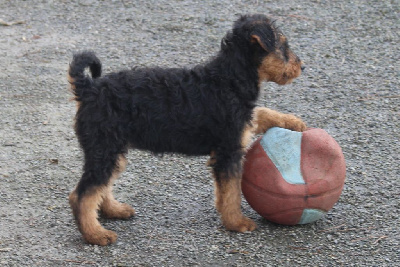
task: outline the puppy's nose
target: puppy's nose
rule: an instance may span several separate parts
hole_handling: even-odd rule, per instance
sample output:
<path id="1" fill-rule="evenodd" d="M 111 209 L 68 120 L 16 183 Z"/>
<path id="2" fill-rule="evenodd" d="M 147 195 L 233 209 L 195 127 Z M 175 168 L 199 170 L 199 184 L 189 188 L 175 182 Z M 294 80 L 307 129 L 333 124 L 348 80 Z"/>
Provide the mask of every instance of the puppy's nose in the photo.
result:
<path id="1" fill-rule="evenodd" d="M 305 65 L 301 65 L 301 71 L 304 71 L 305 67 Z"/>

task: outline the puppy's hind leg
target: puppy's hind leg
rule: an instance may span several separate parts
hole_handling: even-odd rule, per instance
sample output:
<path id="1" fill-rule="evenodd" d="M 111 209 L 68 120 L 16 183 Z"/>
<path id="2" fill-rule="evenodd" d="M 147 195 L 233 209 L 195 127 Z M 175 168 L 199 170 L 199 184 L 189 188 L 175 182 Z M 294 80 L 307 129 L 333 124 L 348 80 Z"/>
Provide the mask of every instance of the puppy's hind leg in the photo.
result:
<path id="1" fill-rule="evenodd" d="M 74 191 L 70 194 L 69 199 L 70 204 L 79 229 L 86 241 L 91 244 L 103 245 L 107 245 L 115 242 L 117 238 L 117 234 L 112 231 L 107 230 L 101 226 L 98 220 L 98 209 L 103 206 L 104 200 L 111 201 L 111 194 L 110 189 L 111 179 L 119 168 L 118 162 L 124 148 L 109 140 L 104 136 L 96 138 L 83 140 L 83 138 L 80 139 L 85 155 L 85 160 L 84 171 L 80 181 Z M 105 208 L 106 212 L 109 209 Z M 110 207 L 110 205 L 105 206 Z"/>
<path id="2" fill-rule="evenodd" d="M 125 155 L 121 154 L 118 159 L 117 165 L 114 169 L 112 176 L 105 190 L 105 193 L 103 201 L 100 207 L 103 216 L 108 218 L 117 219 L 127 219 L 131 217 L 135 214 L 135 210 L 131 206 L 127 204 L 118 202 L 114 197 L 112 193 L 113 182 L 118 178 L 119 174 L 125 170 L 126 160 Z"/>
<path id="3" fill-rule="evenodd" d="M 69 198 L 69 202 L 73 212 L 78 228 L 86 242 L 93 244 L 100 245 L 104 246 L 115 242 L 117 238 L 117 234 L 112 231 L 107 230 L 103 228 L 97 218 L 98 216 L 97 211 L 101 202 L 102 202 L 105 190 L 105 186 L 94 186 L 88 189 L 81 193 L 81 186 L 78 185 L 74 191 L 70 193 Z"/>

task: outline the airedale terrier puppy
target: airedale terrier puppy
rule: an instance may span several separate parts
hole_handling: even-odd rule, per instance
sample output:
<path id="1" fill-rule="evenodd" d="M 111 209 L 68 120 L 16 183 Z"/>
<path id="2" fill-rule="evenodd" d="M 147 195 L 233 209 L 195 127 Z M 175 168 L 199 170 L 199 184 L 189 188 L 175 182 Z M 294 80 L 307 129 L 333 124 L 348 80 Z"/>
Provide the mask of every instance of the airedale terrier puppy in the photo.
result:
<path id="1" fill-rule="evenodd" d="M 92 51 L 75 54 L 69 68 L 69 79 L 78 107 L 76 116 L 75 131 L 84 154 L 84 164 L 82 177 L 74 190 L 68 198 L 79 229 L 86 241 L 92 244 L 105 245 L 115 242 L 117 238 L 116 233 L 102 227 L 98 220 L 98 210 L 107 218 L 125 219 L 134 215 L 135 211 L 131 206 L 117 202 L 112 193 L 113 183 L 124 169 L 126 164 L 125 156 L 129 148 L 152 151 L 156 153 L 179 153 L 187 155 L 211 155 L 209 162 L 215 181 L 216 207 L 221 216 L 222 224 L 229 230 L 242 232 L 255 230 L 256 225 L 252 220 L 244 216 L 241 211 L 241 182 L 243 157 L 253 134 L 264 133 L 268 128 L 276 126 L 302 132 L 307 126 L 295 116 L 255 106 L 260 90 L 260 84 L 264 81 L 271 81 L 281 85 L 287 84 L 300 75 L 302 70 L 302 62 L 290 49 L 286 38 L 265 15 L 242 15 L 222 40 L 220 52 L 208 62 L 191 68 L 134 68 L 101 76 L 101 63 Z M 91 77 L 84 73 L 86 67 L 90 69 Z"/>

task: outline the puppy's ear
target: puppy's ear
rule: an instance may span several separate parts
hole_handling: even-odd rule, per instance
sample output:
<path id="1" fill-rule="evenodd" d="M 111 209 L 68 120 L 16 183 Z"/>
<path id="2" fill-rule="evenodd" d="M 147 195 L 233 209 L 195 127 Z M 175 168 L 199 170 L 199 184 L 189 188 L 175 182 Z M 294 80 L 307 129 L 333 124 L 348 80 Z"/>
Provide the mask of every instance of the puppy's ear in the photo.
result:
<path id="1" fill-rule="evenodd" d="M 266 51 L 268 51 L 268 49 L 265 43 L 261 41 L 261 38 L 257 35 L 253 34 L 252 36 L 251 34 L 251 43 L 258 43 L 258 45 Z"/>
<path id="2" fill-rule="evenodd" d="M 262 49 L 268 52 L 272 52 L 274 50 L 275 46 L 275 35 L 271 32 L 254 32 L 251 34 L 250 41 L 250 42 L 254 44 L 258 44 Z"/>
<path id="3" fill-rule="evenodd" d="M 222 38 L 221 43 L 221 49 L 223 50 L 227 49 L 230 45 L 232 41 L 232 36 L 233 36 L 232 32 L 228 32 L 225 36 L 225 37 Z"/>

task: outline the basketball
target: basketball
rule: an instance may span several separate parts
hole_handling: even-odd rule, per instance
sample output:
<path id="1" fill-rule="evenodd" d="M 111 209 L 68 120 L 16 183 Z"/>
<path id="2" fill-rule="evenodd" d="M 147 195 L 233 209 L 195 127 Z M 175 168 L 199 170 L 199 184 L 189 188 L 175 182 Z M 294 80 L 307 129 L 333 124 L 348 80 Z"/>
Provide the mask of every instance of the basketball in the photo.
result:
<path id="1" fill-rule="evenodd" d="M 272 222 L 285 225 L 307 224 L 322 218 L 334 205 L 338 200 L 344 185 L 346 170 L 345 161 L 341 148 L 335 140 L 324 130 L 315 128 L 309 129 L 303 132 L 297 132 L 275 127 L 268 130 L 265 134 L 252 144 L 245 157 L 242 185 L 242 192 L 249 205 L 258 213 L 266 219 Z"/>

